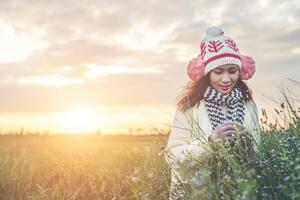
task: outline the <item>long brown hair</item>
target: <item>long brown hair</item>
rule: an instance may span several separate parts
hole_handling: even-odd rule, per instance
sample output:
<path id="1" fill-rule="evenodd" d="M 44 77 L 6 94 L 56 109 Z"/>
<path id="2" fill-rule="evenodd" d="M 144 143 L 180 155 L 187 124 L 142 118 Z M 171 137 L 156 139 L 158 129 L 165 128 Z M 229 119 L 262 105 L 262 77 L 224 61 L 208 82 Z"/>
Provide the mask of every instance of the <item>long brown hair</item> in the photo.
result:
<path id="1" fill-rule="evenodd" d="M 210 73 L 207 74 L 207 75 L 201 78 L 197 81 L 192 81 L 188 82 L 176 99 L 178 109 L 183 112 L 194 106 L 199 106 L 201 100 L 204 99 L 204 94 L 206 89 L 210 84 Z M 252 92 L 248 86 L 247 87 L 246 83 L 239 78 L 235 86 L 235 87 L 240 88 L 244 99 L 247 102 L 252 100 Z"/>

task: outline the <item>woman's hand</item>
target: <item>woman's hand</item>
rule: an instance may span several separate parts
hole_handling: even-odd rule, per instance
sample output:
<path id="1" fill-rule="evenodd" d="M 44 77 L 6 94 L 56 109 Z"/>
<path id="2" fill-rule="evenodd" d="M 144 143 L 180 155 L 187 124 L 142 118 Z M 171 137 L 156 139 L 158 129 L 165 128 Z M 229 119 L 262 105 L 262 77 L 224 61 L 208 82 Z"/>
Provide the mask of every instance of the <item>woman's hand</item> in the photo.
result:
<path id="1" fill-rule="evenodd" d="M 248 156 L 248 160 L 251 161 L 255 160 L 256 158 L 256 151 L 255 153 L 253 145 L 249 136 L 249 132 L 247 128 L 245 126 L 238 124 L 236 125 L 238 126 L 240 131 L 239 136 L 240 134 L 241 144 L 246 148 L 247 152 L 246 150 Z"/>
<path id="2" fill-rule="evenodd" d="M 248 129 L 244 126 L 240 124 L 235 124 L 237 127 L 239 131 L 239 134 L 241 141 L 245 143 L 246 142 L 249 135 L 249 133 Z"/>
<path id="3" fill-rule="evenodd" d="M 217 141 L 219 140 L 224 141 L 225 139 L 234 140 L 235 140 L 237 135 L 237 130 L 239 133 L 239 135 L 242 141 L 245 140 L 246 140 L 247 136 L 249 133 L 246 127 L 237 123 L 229 122 L 227 122 L 219 126 L 214 130 L 210 136 L 210 137 L 212 141 Z"/>
<path id="4" fill-rule="evenodd" d="M 236 136 L 236 131 L 234 127 L 232 122 L 227 122 L 223 124 L 218 126 L 212 133 L 210 136 L 211 140 L 214 141 L 224 141 L 226 139 L 234 139 Z"/>
<path id="5" fill-rule="evenodd" d="M 255 152 L 251 141 L 249 137 L 249 133 L 248 129 L 244 126 L 236 123 L 231 122 L 227 122 L 217 127 L 212 133 L 209 137 L 209 142 L 223 141 L 226 139 L 232 140 L 236 140 L 237 138 L 237 134 L 239 135 L 241 142 L 242 146 L 244 146 L 247 150 L 248 160 L 250 161 L 255 160 L 256 153 Z M 235 142 L 234 142 L 229 146 L 233 147 L 235 143 Z"/>

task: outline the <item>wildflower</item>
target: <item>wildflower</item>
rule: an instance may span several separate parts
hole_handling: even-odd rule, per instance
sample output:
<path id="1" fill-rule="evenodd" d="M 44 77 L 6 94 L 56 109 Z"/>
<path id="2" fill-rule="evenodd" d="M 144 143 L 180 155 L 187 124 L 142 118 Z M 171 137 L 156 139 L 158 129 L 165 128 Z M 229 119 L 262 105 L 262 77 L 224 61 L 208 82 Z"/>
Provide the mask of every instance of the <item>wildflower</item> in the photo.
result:
<path id="1" fill-rule="evenodd" d="M 259 175 L 255 176 L 258 178 L 256 179 L 261 179 L 263 177 Z"/>
<path id="2" fill-rule="evenodd" d="M 201 175 L 199 171 L 198 170 L 192 178 L 191 181 L 191 186 L 196 189 L 202 188 L 201 187 L 201 185 L 202 187 L 204 182 Z"/>
<path id="3" fill-rule="evenodd" d="M 132 182 L 134 183 L 138 183 L 140 180 L 140 178 L 136 176 L 132 176 L 131 179 Z"/>
<path id="4" fill-rule="evenodd" d="M 145 151 L 149 153 L 150 151 L 150 147 L 149 146 L 145 146 Z"/>
<path id="5" fill-rule="evenodd" d="M 134 176 L 135 175 L 139 174 L 140 171 L 136 166 L 133 171 Z"/>
<path id="6" fill-rule="evenodd" d="M 193 176 L 191 180 L 191 186 L 196 189 L 201 187 L 203 184 L 202 180 L 200 176 Z"/>
<path id="7" fill-rule="evenodd" d="M 288 181 L 290 178 L 291 177 L 287 176 L 284 178 L 284 181 Z"/>
<path id="8" fill-rule="evenodd" d="M 150 200 L 151 199 L 149 194 L 148 193 L 146 194 L 142 194 L 141 196 L 141 200 Z"/>
<path id="9" fill-rule="evenodd" d="M 240 200 L 247 200 L 247 199 L 246 195 L 242 195 L 240 198 Z"/>
<path id="10" fill-rule="evenodd" d="M 158 155 L 159 156 L 163 156 L 167 153 L 167 149 L 163 147 L 162 147 L 159 152 Z"/>
<path id="11" fill-rule="evenodd" d="M 154 177 L 154 173 L 151 171 L 147 173 L 147 177 L 149 178 L 153 178 Z"/>

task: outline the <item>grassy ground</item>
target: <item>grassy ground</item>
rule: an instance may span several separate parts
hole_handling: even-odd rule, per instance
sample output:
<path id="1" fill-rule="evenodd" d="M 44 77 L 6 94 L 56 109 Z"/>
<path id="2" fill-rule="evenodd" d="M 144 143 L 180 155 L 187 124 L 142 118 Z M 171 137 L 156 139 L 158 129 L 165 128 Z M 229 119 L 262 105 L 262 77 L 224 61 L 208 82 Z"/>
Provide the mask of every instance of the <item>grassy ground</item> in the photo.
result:
<path id="1" fill-rule="evenodd" d="M 0 199 L 168 199 L 170 172 L 168 167 L 160 153 L 161 148 L 166 144 L 167 136 L 41 136 L 0 136 Z"/>

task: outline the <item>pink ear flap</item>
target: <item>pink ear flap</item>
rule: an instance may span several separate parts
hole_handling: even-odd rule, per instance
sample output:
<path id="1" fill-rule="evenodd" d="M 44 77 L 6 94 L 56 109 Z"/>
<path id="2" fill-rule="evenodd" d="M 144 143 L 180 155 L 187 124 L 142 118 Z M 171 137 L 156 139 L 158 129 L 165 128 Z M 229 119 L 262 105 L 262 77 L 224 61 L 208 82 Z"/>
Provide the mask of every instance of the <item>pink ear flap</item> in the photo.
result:
<path id="1" fill-rule="evenodd" d="M 255 61 L 250 57 L 245 55 L 241 55 L 241 63 L 242 63 L 240 71 L 240 78 L 243 80 L 247 80 L 251 78 L 255 72 L 256 70 Z"/>
<path id="2" fill-rule="evenodd" d="M 204 70 L 205 68 L 203 59 L 199 56 L 197 57 L 192 59 L 189 63 L 187 69 L 187 73 L 191 80 L 196 81 L 200 79 L 201 77 L 205 75 L 205 71 Z"/>

